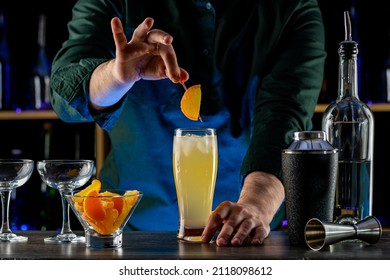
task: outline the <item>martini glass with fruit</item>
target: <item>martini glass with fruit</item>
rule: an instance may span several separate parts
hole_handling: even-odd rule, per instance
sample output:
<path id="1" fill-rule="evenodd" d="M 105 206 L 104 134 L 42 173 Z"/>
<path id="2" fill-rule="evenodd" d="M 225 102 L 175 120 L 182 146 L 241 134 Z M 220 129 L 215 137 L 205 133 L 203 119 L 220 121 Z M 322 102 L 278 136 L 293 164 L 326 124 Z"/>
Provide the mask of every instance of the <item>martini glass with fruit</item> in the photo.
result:
<path id="1" fill-rule="evenodd" d="M 86 243 L 86 247 L 99 248 L 117 248 L 122 246 L 122 235 L 124 228 L 140 200 L 142 196 L 142 191 L 134 190 L 106 189 L 102 190 L 102 185 L 99 179 L 94 179 L 91 184 L 84 189 L 71 195 L 65 195 L 66 199 L 82 225 L 85 231 Z"/>

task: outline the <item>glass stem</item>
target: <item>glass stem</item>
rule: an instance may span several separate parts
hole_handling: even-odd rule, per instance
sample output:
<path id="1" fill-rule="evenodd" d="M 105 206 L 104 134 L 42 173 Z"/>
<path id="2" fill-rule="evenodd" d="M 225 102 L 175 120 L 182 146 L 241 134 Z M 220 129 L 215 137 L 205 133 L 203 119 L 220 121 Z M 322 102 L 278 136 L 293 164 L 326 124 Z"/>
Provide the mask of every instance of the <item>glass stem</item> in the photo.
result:
<path id="1" fill-rule="evenodd" d="M 70 225 L 70 217 L 69 215 L 70 211 L 70 207 L 65 197 L 65 194 L 70 194 L 73 192 L 69 191 L 65 191 L 63 189 L 60 193 L 62 202 L 63 212 L 63 222 L 61 232 L 61 234 L 67 234 L 72 233 L 72 231 Z"/>
<path id="2" fill-rule="evenodd" d="M 6 190 L 1 192 L 2 213 L 2 222 L 1 233 L 12 233 L 9 226 L 9 207 L 11 195 L 12 190 Z"/>

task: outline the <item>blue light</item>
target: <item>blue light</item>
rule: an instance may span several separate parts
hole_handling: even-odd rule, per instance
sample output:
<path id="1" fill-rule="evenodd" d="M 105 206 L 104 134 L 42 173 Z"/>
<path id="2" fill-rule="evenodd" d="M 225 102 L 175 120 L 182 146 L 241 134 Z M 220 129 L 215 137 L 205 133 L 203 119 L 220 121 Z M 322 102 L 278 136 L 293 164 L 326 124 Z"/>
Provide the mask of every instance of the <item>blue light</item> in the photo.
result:
<path id="1" fill-rule="evenodd" d="M 29 226 L 24 224 L 22 225 L 21 226 L 21 230 L 24 231 L 28 230 L 29 228 Z"/>

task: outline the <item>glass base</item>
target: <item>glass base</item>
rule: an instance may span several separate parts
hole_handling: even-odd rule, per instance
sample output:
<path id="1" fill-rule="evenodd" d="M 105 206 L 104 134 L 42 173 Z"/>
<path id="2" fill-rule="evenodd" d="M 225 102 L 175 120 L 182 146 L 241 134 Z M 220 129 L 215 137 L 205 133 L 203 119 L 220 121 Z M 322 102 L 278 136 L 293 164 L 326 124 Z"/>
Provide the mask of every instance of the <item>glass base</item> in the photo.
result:
<path id="1" fill-rule="evenodd" d="M 203 237 L 199 236 L 186 236 L 182 239 L 185 241 L 192 242 L 202 242 L 201 238 Z"/>
<path id="2" fill-rule="evenodd" d="M 54 236 L 45 238 L 44 239 L 45 242 L 66 242 L 79 243 L 83 243 L 85 242 L 85 238 L 84 236 L 80 236 L 73 233 L 69 233 L 65 234 L 58 234 Z"/>
<path id="3" fill-rule="evenodd" d="M 118 248 L 122 246 L 122 233 L 116 233 L 109 235 L 101 235 L 97 233 L 93 232 L 86 232 L 86 245 L 87 247 L 96 248 Z"/>
<path id="4" fill-rule="evenodd" d="M 20 236 L 13 233 L 1 233 L 0 236 L 0 241 L 3 242 L 24 242 L 28 240 L 28 237 Z"/>
<path id="5" fill-rule="evenodd" d="M 204 228 L 197 229 L 193 228 L 184 228 L 183 230 L 179 230 L 178 233 L 178 239 L 185 241 L 192 242 L 202 242 L 201 237 L 202 239 L 202 235 Z"/>

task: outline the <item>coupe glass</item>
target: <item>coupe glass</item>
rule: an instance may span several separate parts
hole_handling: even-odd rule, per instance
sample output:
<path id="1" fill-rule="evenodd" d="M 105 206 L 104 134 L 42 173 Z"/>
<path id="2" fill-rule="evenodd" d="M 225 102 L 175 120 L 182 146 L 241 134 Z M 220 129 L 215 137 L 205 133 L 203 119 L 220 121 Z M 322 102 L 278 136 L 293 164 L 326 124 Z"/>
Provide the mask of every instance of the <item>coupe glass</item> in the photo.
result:
<path id="1" fill-rule="evenodd" d="M 90 160 L 43 160 L 37 162 L 37 169 L 43 182 L 47 184 L 50 187 L 58 190 L 61 196 L 63 212 L 63 219 L 61 232 L 54 236 L 43 239 L 46 241 L 63 242 L 85 242 L 85 237 L 77 235 L 71 230 L 69 213 L 70 209 L 69 205 L 64 195 L 72 195 L 74 190 L 75 189 L 81 187 L 89 181 L 94 171 L 94 163 Z"/>
<path id="2" fill-rule="evenodd" d="M 2 224 L 0 234 L 0 241 L 25 241 L 29 238 L 23 236 L 19 236 L 12 232 L 9 226 L 9 207 L 12 190 L 16 188 L 21 186 L 27 182 L 31 175 L 33 171 L 34 167 L 34 161 L 27 159 L 0 159 L 0 188 L 2 208 Z"/>

